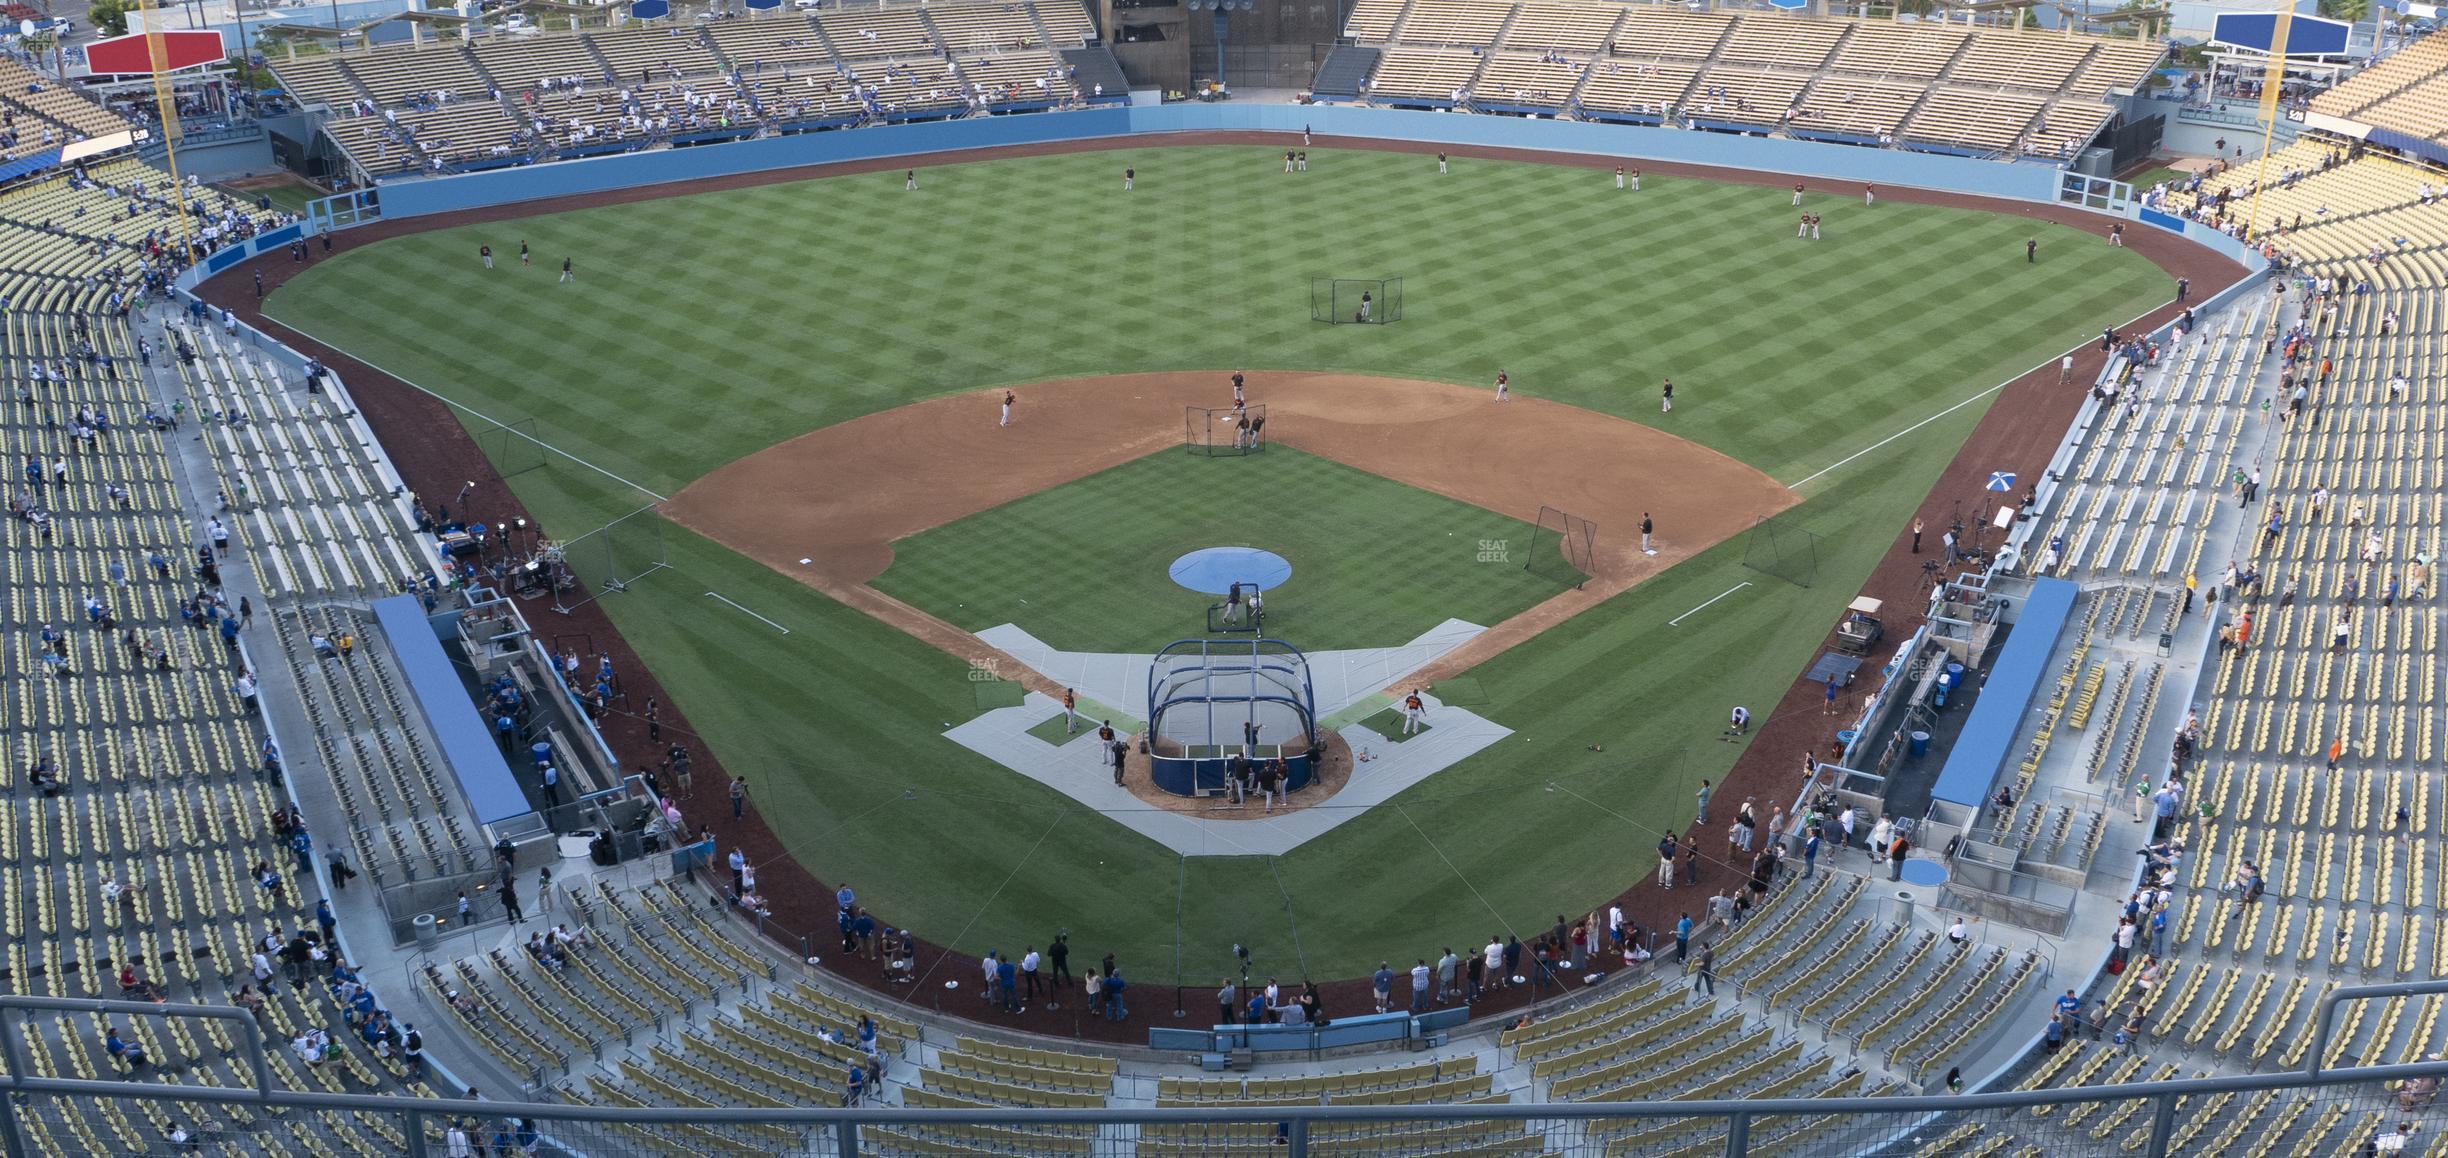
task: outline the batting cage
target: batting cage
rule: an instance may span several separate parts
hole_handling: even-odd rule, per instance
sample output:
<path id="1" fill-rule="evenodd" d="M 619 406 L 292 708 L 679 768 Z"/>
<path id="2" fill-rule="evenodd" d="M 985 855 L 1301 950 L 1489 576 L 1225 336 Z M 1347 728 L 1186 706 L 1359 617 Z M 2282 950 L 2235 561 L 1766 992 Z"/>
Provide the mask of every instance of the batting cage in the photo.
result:
<path id="1" fill-rule="evenodd" d="M 1273 609 L 1266 604 L 1263 589 L 1254 582 L 1234 582 L 1224 599 L 1208 605 L 1205 611 L 1205 629 L 1208 634 L 1263 634 Z"/>
<path id="2" fill-rule="evenodd" d="M 1242 639 L 1189 639 L 1170 643 L 1153 658 L 1148 681 L 1148 740 L 1153 784 L 1179 796 L 1205 796 L 1225 792 L 1225 779 L 1238 761 L 1284 762 L 1286 791 L 1302 788 L 1311 780 L 1311 760 L 1318 746 L 1315 699 L 1306 657 L 1299 649 L 1279 639 L 1257 637 Z"/>
<path id="3" fill-rule="evenodd" d="M 536 419 L 525 418 L 506 423 L 491 424 L 475 432 L 475 439 L 482 453 L 504 479 L 545 466 L 545 447 L 537 436 Z"/>
<path id="4" fill-rule="evenodd" d="M 1185 407 L 1185 446 L 1192 455 L 1207 457 L 1243 456 L 1262 452 L 1265 447 L 1266 408 L 1264 404 L 1254 404 L 1244 407 Z"/>
<path id="5" fill-rule="evenodd" d="M 1312 320 L 1336 324 L 1385 324 L 1401 320 L 1403 307 L 1403 278 L 1363 279 L 1321 278 L 1312 278 Z"/>
<path id="6" fill-rule="evenodd" d="M 1542 506 L 1526 552 L 1524 569 L 1534 574 L 1579 588 L 1595 573 L 1595 555 L 1596 523 L 1552 507 Z"/>
<path id="7" fill-rule="evenodd" d="M 535 562 L 554 598 L 554 610 L 565 613 L 603 594 L 625 591 L 629 584 L 669 565 L 662 519 L 645 507 L 595 530 L 545 550 Z"/>
<path id="8" fill-rule="evenodd" d="M 1750 533 L 1745 549 L 1744 566 L 1807 589 L 1815 582 L 1818 535 L 1781 518 L 1768 518 L 1758 522 Z"/>

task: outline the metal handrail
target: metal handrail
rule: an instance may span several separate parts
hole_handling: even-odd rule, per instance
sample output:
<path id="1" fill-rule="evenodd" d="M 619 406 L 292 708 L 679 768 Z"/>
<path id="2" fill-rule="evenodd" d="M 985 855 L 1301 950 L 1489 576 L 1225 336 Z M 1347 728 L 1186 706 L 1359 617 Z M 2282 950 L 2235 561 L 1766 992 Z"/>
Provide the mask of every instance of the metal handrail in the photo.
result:
<path id="1" fill-rule="evenodd" d="M 427 1116 L 641 1125 L 775 1125 L 831 1129 L 845 1158 L 860 1153 L 858 1126 L 1008 1125 L 1016 1119 L 1047 1125 L 1261 1124 L 1286 1131 L 1288 1156 L 1304 1156 L 1310 1127 L 1322 1123 L 1708 1118 L 1725 1121 L 1728 1158 L 1747 1155 L 1750 1122 L 1769 1116 L 1903 1115 L 1990 1111 L 2110 1101 L 2151 1100 L 2156 1128 L 2144 1154 L 2157 1158 L 2168 1153 L 2175 1108 L 2184 1097 L 2287 1088 L 2389 1082 L 2448 1074 L 2448 1062 L 2300 1071 L 2012 1092 L 1888 1097 L 1721 1099 L 1620 1103 L 1309 1106 L 1005 1110 L 916 1110 L 900 1107 L 845 1109 L 691 1107 L 628 1108 L 462 1099 L 429 1099 L 31 1077 L 9 1073 L 3 1085 L 10 1094 L 117 1100 L 131 1099 L 402 1114 L 407 1156 L 424 1158 L 429 1152 L 422 1125 Z M 0 1117 L 0 1137 L 12 1155 L 26 1153 L 15 1114 Z M 47 1000 L 66 1008 L 90 1009 L 134 1004 L 0 997 L 0 1008 Z M 2411 986 L 2367 986 L 2354 997 L 2389 996 L 2399 988 L 2448 992 L 2448 980 Z M 179 1007 L 176 1014 L 148 1006 L 157 1015 L 188 1015 L 205 1007 Z"/>

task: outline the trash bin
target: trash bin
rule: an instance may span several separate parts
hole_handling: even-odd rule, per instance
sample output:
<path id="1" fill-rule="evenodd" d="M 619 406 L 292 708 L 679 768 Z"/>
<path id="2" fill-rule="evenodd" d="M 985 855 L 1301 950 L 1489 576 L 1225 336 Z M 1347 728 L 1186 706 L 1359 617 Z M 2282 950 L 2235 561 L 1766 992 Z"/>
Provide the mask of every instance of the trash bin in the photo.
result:
<path id="1" fill-rule="evenodd" d="M 1909 734 L 1910 755 L 1916 759 L 1926 755 L 1931 737 L 1928 732 L 1915 730 Z"/>
<path id="2" fill-rule="evenodd" d="M 438 946 L 438 932 L 437 921 L 434 915 L 429 913 L 420 913 L 413 917 L 412 924 L 415 943 L 420 951 L 431 951 Z"/>
<path id="3" fill-rule="evenodd" d="M 1959 662 L 1950 662 L 1945 669 L 1947 675 L 1955 682 L 1960 683 L 1966 670 L 1964 665 Z"/>
<path id="4" fill-rule="evenodd" d="M 1853 743 L 1858 733 L 1856 729 L 1844 729 L 1835 734 L 1840 748 L 1849 748 Z"/>

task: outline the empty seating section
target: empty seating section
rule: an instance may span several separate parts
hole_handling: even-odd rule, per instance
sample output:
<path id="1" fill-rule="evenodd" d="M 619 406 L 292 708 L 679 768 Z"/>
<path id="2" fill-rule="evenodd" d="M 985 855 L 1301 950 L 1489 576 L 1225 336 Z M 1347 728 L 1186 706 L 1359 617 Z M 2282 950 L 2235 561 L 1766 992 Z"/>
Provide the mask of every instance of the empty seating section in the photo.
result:
<path id="1" fill-rule="evenodd" d="M 1097 35 L 1094 26 L 1083 5 L 1076 3 L 1050 2 L 1031 6 L 1039 21 L 1045 28 L 1050 46 L 1058 49 L 1079 47 Z"/>
<path id="2" fill-rule="evenodd" d="M 1411 0 L 1403 20 L 1401 38 L 1404 43 L 1428 45 L 1481 46 L 1492 44 L 1512 11 L 1511 4 L 1502 0 Z"/>
<path id="3" fill-rule="evenodd" d="M 805 72 L 812 66 L 830 74 L 832 58 L 823 40 L 807 21 L 786 19 L 714 21 L 707 25 L 708 34 L 725 57 L 741 67 L 744 74 L 762 77 L 765 71 L 783 69 Z M 762 68 L 748 64 L 756 61 Z"/>
<path id="4" fill-rule="evenodd" d="M 1560 62 L 1524 53 L 1501 52 L 1491 55 L 1477 85 L 1481 101 L 1524 107 L 1562 108 L 1571 97 L 1588 65 L 1580 62 Z"/>
<path id="5" fill-rule="evenodd" d="M 2001 152 L 2015 145 L 2038 117 L 2046 101 L 2021 94 L 1977 92 L 1942 88 L 1932 90 L 1903 133 L 1908 138 L 1930 144 L 1960 146 L 1983 152 Z"/>
<path id="6" fill-rule="evenodd" d="M 797 127 L 948 113 L 969 104 L 983 112 L 1064 104 L 1080 99 L 1056 48 L 1078 47 L 1094 34 L 1086 9 L 1073 0 L 1036 0 L 1030 3 L 956 3 L 919 7 L 771 11 L 756 17 L 418 45 L 273 61 L 274 73 L 304 104 L 331 109 L 323 127 L 360 169 L 377 176 L 407 170 L 483 167 L 646 144 L 749 134 L 768 124 Z"/>
<path id="7" fill-rule="evenodd" d="M 940 51 L 918 13 L 911 9 L 864 12 L 829 10 L 820 13 L 817 19 L 832 47 L 845 59 L 877 57 L 910 58 L 940 55 Z"/>
<path id="8" fill-rule="evenodd" d="M 2100 412 L 2080 453 L 2060 473 L 2060 488 L 2047 500 L 2050 510 L 2028 542 L 2062 545 L 2042 555 L 2041 569 L 2063 578 L 2078 567 L 2172 584 L 2199 567 L 2226 462 L 2241 452 L 2247 410 L 2255 398 L 2254 383 L 2268 362 L 2261 338 L 2270 316 L 2260 303 L 2249 303 L 2212 321 L 2153 367 L 2141 368 Z M 2110 741 L 2129 699 L 2137 705 L 2146 724 L 2158 674 L 2124 673 L 2104 710 L 2096 702 L 2105 680 L 2105 664 L 2096 666 L 2078 692 L 2072 667 L 2059 684 L 2054 711 L 2065 711 L 2070 731 L 2090 726 L 2095 708 L 2108 720 L 2099 724 L 2087 777 L 2108 785 L 2131 786 L 2142 760 L 2141 744 Z M 2114 599 L 2092 604 L 2082 638 L 2087 648 L 2092 624 L 2104 617 L 2112 634 L 2130 618 L 2129 637 L 2149 630 L 2168 630 L 2178 612 L 2175 597 L 2132 599 L 2133 588 L 2116 588 Z M 2037 770 L 2036 758 L 2024 763 L 2026 778 Z M 2152 605 L 2164 606 L 2164 617 L 2153 617 Z"/>
<path id="9" fill-rule="evenodd" d="M 657 27 L 582 34 L 607 62 L 615 82 L 624 88 L 718 72 L 719 64 L 692 28 L 682 29 Z"/>
<path id="10" fill-rule="evenodd" d="M 1635 7 L 1628 10 L 1615 36 L 1614 55 L 1642 59 L 1661 58 L 1703 60 L 1713 57 L 1720 42 L 1725 38 L 1736 18 L 1714 13 L 1688 13 L 1661 7 Z"/>
<path id="11" fill-rule="evenodd" d="M 956 53 L 980 53 L 1022 48 L 1044 48 L 1044 42 L 1035 22 L 1026 9 L 1016 6 L 971 6 L 958 11 L 958 19 L 935 20 L 938 39 L 947 48 Z"/>
<path id="12" fill-rule="evenodd" d="M 506 95 L 514 96 L 548 79 L 558 86 L 573 79 L 582 86 L 599 86 L 608 80 L 603 62 L 576 36 L 535 37 L 489 41 L 469 48 L 485 72 Z M 720 42 L 722 32 L 743 29 L 779 29 L 789 26 L 783 21 L 718 22 L 716 36 Z"/>
<path id="13" fill-rule="evenodd" d="M 2434 77 L 2378 102 L 2357 115 L 2363 119 L 2413 135 L 2426 137 L 2434 142 L 2448 140 L 2448 110 L 2448 77 Z"/>
<path id="14" fill-rule="evenodd" d="M 486 100 L 489 96 L 488 88 L 467 57 L 453 45 L 434 45 L 403 51 L 375 51 L 347 58 L 341 65 L 378 103 L 388 106 L 400 105 L 410 100 Z"/>
<path id="15" fill-rule="evenodd" d="M 51 131 L 39 126 L 18 125 L 19 143 L 7 152 L 12 157 L 75 140 L 128 130 L 131 124 L 101 106 L 39 74 L 13 58 L 0 58 L 0 104 L 12 105 L 57 128 Z"/>
<path id="16" fill-rule="evenodd" d="M 2088 56 L 2091 40 L 1987 30 L 1978 35 L 1948 75 L 1948 79 L 1961 84 L 2053 90 L 2062 88 Z"/>
<path id="17" fill-rule="evenodd" d="M 1719 59 L 1731 63 L 1806 71 L 1822 68 L 1850 27 L 1847 23 L 1776 19 L 1741 19 L 1719 49 Z"/>
<path id="18" fill-rule="evenodd" d="M 1533 2 L 1521 4 L 1503 40 L 1505 47 L 1524 52 L 1553 51 L 1587 56 L 1602 52 L 1623 13 L 1616 7 L 1598 4 Z"/>
<path id="19" fill-rule="evenodd" d="M 1683 114 L 1703 122 L 1734 122 L 1748 124 L 1778 124 L 1793 106 L 1810 78 L 1794 73 L 1763 72 L 1714 65 L 1703 74 L 1684 102 Z"/>
<path id="20" fill-rule="evenodd" d="M 2159 45 L 2120 40 L 2094 41 L 2094 52 L 2090 59 L 2066 86 L 2076 94 L 2096 99 L 2109 90 L 2130 91 L 2140 88 L 2163 57 L 2164 51 Z"/>
<path id="21" fill-rule="evenodd" d="M 343 69 L 340 58 L 332 55 L 320 54 L 276 62 L 275 71 L 285 90 L 303 105 L 326 103 L 339 106 L 367 98 L 367 94 L 357 86 Z"/>
<path id="22" fill-rule="evenodd" d="M 1388 48 L 1382 58 L 1370 91 L 1376 97 L 1441 104 L 1453 102 L 1467 88 L 1480 63 L 1480 56 L 1464 50 L 1427 49 L 1396 46 Z"/>
<path id="23" fill-rule="evenodd" d="M 1361 43 L 1380 43 L 1390 39 L 1397 23 L 1401 19 L 1407 0 L 1357 0 L 1346 23 L 1345 35 Z"/>
<path id="24" fill-rule="evenodd" d="M 2385 59 L 2311 99 L 2312 111 L 2387 128 L 2416 137 L 2448 140 L 2448 84 L 2448 33 L 2436 33 L 2407 45 Z"/>
<path id="25" fill-rule="evenodd" d="M 1615 114 L 1656 119 L 1669 107 L 1679 104 L 1698 72 L 1693 66 L 1668 63 L 1651 64 L 1609 59 L 1594 68 L 1578 99 L 1585 114 L 1602 117 Z"/>
<path id="26" fill-rule="evenodd" d="M 1858 80 L 1842 77 L 1831 77 L 1821 81 L 1791 123 L 1793 130 L 1801 134 L 1828 133 L 1875 139 L 1892 133 L 1927 91 L 1924 87 L 1883 81 Z"/>
<path id="27" fill-rule="evenodd" d="M 2096 102 L 2064 98 L 2052 104 L 2041 114 L 2028 134 L 2023 152 L 2036 156 L 2069 158 L 2097 135 L 2115 114 L 2114 108 Z"/>
<path id="28" fill-rule="evenodd" d="M 210 327 L 191 328 L 181 323 L 173 327 L 195 357 L 177 363 L 195 410 L 204 420 L 204 439 L 214 458 L 216 489 L 231 499 L 229 517 L 256 533 L 265 552 L 295 551 L 277 559 L 262 584 L 273 595 L 346 593 L 370 598 L 395 593 L 435 572 L 436 559 L 415 528 L 401 481 L 375 453 L 372 433 L 354 413 L 344 411 L 329 395 L 306 393 L 302 378 L 289 378 Z"/>
<path id="29" fill-rule="evenodd" d="M 1580 4 L 1548 0 L 1364 0 L 1346 23 L 1347 36 L 1385 47 L 1363 97 L 1393 103 L 1438 106 L 1457 100 L 1493 111 L 1548 112 L 1604 119 L 1657 120 L 1747 131 L 1785 127 L 1802 136 L 1980 154 L 2014 151 L 2049 158 L 2068 157 L 2090 142 L 2114 114 L 2101 96 L 2140 84 L 2163 53 L 2154 43 L 1879 20 L 1822 19 L 1783 14 L 1702 12 L 1675 6 Z"/>
<path id="30" fill-rule="evenodd" d="M 1836 53 L 1834 66 L 1838 71 L 1868 76 L 1934 80 L 1971 38 L 1971 33 L 1943 25 L 1868 21 L 1858 24 Z"/>
<path id="31" fill-rule="evenodd" d="M 2280 243 L 2308 260 L 2337 261 L 2365 258 L 2370 252 L 2399 253 L 2416 244 L 2426 244 L 2436 250 L 2448 233 L 2448 201 L 2436 200 L 2426 205 L 2414 205 L 2376 211 L 2361 217 L 2316 224 L 2308 217 L 2304 228 L 2283 234 Z M 2417 238 L 2432 239 L 2425 243 L 2415 242 Z"/>

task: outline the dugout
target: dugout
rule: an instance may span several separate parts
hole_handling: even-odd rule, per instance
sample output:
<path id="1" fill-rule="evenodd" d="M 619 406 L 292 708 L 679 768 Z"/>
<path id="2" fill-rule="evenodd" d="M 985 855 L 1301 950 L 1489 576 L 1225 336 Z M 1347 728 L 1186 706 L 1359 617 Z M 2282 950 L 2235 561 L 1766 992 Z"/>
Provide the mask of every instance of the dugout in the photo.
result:
<path id="1" fill-rule="evenodd" d="M 1278 639 L 1256 637 L 1241 639 L 1183 639 L 1167 645 L 1154 658 L 1149 674 L 1147 735 L 1151 783 L 1172 794 L 1189 797 L 1222 795 L 1231 758 L 1242 754 L 1261 761 L 1282 757 L 1286 766 L 1285 792 L 1296 791 L 1312 782 L 1314 757 L 1320 746 L 1316 729 L 1315 698 L 1306 657 L 1298 648 Z"/>

